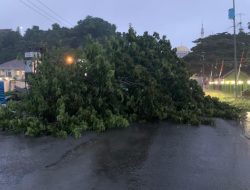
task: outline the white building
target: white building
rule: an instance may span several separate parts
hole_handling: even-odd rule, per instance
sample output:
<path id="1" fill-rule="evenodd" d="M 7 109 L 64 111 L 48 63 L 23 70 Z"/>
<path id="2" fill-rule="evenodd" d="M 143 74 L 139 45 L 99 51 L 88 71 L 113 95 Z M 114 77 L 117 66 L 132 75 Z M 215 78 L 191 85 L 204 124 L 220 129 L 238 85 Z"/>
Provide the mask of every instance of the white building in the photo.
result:
<path id="1" fill-rule="evenodd" d="M 190 49 L 185 46 L 178 46 L 180 47 L 176 47 L 176 51 L 177 49 L 176 53 L 179 58 L 183 58 L 184 57 L 190 53 Z"/>
<path id="2" fill-rule="evenodd" d="M 20 80 L 24 80 L 25 78 L 25 65 L 24 61 L 20 60 L 11 60 L 13 61 L 9 61 L 2 64 L 0 64 L 0 77 L 3 78 L 7 78 L 11 80 L 11 79 Z"/>
<path id="3" fill-rule="evenodd" d="M 13 60 L 0 64 L 0 80 L 4 81 L 5 91 L 5 92 L 14 90 L 16 88 L 14 87 L 24 88 L 25 86 L 25 65 L 24 61 L 20 60 Z"/>

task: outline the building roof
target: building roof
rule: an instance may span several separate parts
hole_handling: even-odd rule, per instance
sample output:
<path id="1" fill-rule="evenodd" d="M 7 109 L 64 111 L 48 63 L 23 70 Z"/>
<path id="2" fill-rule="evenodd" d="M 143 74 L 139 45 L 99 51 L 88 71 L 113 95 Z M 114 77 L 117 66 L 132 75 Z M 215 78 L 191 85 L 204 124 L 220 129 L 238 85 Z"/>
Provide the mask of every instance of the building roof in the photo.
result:
<path id="1" fill-rule="evenodd" d="M 23 60 L 12 60 L 7 62 L 6 62 L 2 64 L 0 64 L 0 69 L 9 70 L 25 70 L 25 64 Z"/>
<path id="2" fill-rule="evenodd" d="M 182 58 L 189 54 L 190 51 L 187 47 L 183 46 L 178 46 L 180 47 L 176 47 L 176 53 L 179 58 Z"/>
<path id="3" fill-rule="evenodd" d="M 176 48 L 177 52 L 190 52 L 189 48 L 188 48 L 185 46 L 179 46 L 177 47 Z"/>
<path id="4" fill-rule="evenodd" d="M 222 78 L 226 80 L 235 80 L 235 72 L 236 71 L 232 70 L 230 71 L 223 76 Z M 239 80 L 248 80 L 250 78 L 248 74 L 246 72 L 242 71 L 241 71 L 239 76 Z"/>
<path id="5" fill-rule="evenodd" d="M 13 30 L 9 29 L 0 29 L 0 33 L 11 32 Z"/>

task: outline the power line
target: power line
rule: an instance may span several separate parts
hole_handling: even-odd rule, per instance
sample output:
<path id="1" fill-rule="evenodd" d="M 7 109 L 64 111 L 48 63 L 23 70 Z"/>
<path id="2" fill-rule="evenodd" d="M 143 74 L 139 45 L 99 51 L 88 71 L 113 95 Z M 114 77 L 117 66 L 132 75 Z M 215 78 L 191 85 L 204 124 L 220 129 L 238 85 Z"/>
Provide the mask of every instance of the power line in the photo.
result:
<path id="1" fill-rule="evenodd" d="M 49 17 L 45 14 L 44 14 L 38 10 L 31 6 L 23 0 L 19 0 L 22 4 L 29 8 L 41 16 L 45 18 L 54 23 L 54 20 Z"/>
<path id="2" fill-rule="evenodd" d="M 39 3 L 53 14 L 56 16 L 65 23 L 70 24 L 68 25 L 73 25 L 73 24 L 61 16 L 52 9 L 49 7 L 44 3 L 40 0 L 35 0 Z"/>
<path id="3" fill-rule="evenodd" d="M 29 0 L 27 0 L 32 6 L 41 12 L 42 12 L 48 16 L 53 19 L 57 22 L 62 23 L 61 21 L 53 16 L 43 9 L 36 5 L 36 4 Z"/>

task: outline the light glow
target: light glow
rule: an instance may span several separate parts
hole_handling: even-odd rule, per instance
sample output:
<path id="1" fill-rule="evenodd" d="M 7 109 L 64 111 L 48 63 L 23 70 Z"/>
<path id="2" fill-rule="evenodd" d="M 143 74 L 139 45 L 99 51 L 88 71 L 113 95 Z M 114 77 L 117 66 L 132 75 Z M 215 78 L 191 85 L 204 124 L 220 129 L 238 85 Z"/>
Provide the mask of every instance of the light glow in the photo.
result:
<path id="1" fill-rule="evenodd" d="M 235 81 L 230 81 L 230 84 L 235 84 Z"/>
<path id="2" fill-rule="evenodd" d="M 68 65 L 72 65 L 74 62 L 74 58 L 71 56 L 67 56 L 65 59 L 65 60 Z"/>
<path id="3" fill-rule="evenodd" d="M 238 81 L 238 85 L 241 85 L 245 82 L 242 81 Z"/>

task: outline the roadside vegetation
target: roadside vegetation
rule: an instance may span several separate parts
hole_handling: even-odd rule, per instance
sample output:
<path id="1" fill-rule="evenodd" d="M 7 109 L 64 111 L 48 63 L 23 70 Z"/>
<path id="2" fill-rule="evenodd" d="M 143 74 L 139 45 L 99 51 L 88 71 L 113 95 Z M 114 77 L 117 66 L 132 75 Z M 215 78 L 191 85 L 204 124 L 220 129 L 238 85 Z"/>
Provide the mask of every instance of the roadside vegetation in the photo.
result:
<path id="1" fill-rule="evenodd" d="M 221 91 L 217 90 L 206 90 L 205 93 L 206 95 L 210 95 L 211 97 L 215 97 L 219 99 L 222 102 L 228 103 L 228 104 L 233 106 L 236 107 L 244 112 L 250 112 L 250 98 L 238 97 L 239 98 L 235 99 L 234 95 L 229 93 L 225 93 Z"/>
<path id="2" fill-rule="evenodd" d="M 131 122 L 165 120 L 196 125 L 207 122 L 214 117 L 233 119 L 240 118 L 239 109 L 235 107 L 204 94 L 197 82 L 190 79 L 184 62 L 177 57 L 168 40 L 156 33 L 150 35 L 147 31 L 142 35 L 137 35 L 134 29 L 130 27 L 127 33 L 117 33 L 100 41 L 88 35 L 85 41 L 84 47 L 74 49 L 65 47 L 53 48 L 45 52 L 41 63 L 38 67 L 37 73 L 28 77 L 29 91 L 22 96 L 21 101 L 10 101 L 6 107 L 0 109 L 0 126 L 3 130 L 7 130 L 18 133 L 24 133 L 29 136 L 52 135 L 63 137 L 70 135 L 80 137 L 85 130 L 103 131 L 107 129 L 128 127 Z M 71 65 L 64 61 L 68 54 L 73 55 L 75 61 Z"/>

